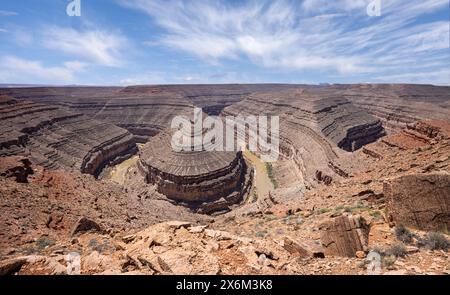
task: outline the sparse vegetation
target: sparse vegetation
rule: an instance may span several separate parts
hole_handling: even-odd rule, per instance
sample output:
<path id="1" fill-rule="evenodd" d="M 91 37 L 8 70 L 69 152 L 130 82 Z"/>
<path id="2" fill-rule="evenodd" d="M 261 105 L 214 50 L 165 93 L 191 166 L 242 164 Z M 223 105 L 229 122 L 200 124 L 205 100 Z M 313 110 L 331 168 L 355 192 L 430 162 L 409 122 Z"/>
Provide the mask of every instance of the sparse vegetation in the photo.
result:
<path id="1" fill-rule="evenodd" d="M 376 220 L 380 220 L 382 219 L 382 215 L 380 211 L 376 210 L 371 210 L 369 213 L 369 215 L 375 219 Z"/>
<path id="2" fill-rule="evenodd" d="M 36 245 L 38 249 L 38 250 L 42 250 L 52 246 L 55 245 L 55 241 L 51 239 L 47 236 L 41 236 L 40 238 L 36 240 Z"/>
<path id="3" fill-rule="evenodd" d="M 264 238 L 267 234 L 267 231 L 263 230 L 265 231 L 259 231 L 255 233 L 256 237 Z"/>
<path id="4" fill-rule="evenodd" d="M 396 260 L 395 256 L 386 256 L 382 258 L 382 263 L 383 267 L 389 270 L 395 269 L 395 264 Z"/>
<path id="5" fill-rule="evenodd" d="M 322 208 L 319 210 L 319 214 L 324 214 L 329 212 L 333 210 L 332 209 L 326 208 Z"/>
<path id="6" fill-rule="evenodd" d="M 408 254 L 404 245 L 399 243 L 392 246 L 386 250 L 386 254 L 390 256 L 400 257 L 404 257 Z"/>
<path id="7" fill-rule="evenodd" d="M 404 243 L 408 244 L 412 243 L 413 239 L 413 235 L 405 226 L 401 225 L 400 225 L 395 228 L 395 235 L 398 240 Z"/>
<path id="8" fill-rule="evenodd" d="M 351 206 L 346 206 L 343 208 L 345 213 L 354 213 L 367 210 L 369 209 L 361 202 L 357 202 L 355 205 Z"/>
<path id="9" fill-rule="evenodd" d="M 437 232 L 429 232 L 424 241 L 425 246 L 430 249 L 433 250 L 442 250 L 447 251 L 450 247 L 450 243 L 447 239 L 444 234 Z"/>
<path id="10" fill-rule="evenodd" d="M 378 246 L 375 246 L 371 251 L 378 253 L 381 257 L 381 259 L 383 267 L 389 270 L 395 269 L 394 265 L 397 259 L 397 258 L 402 257 L 402 258 L 406 256 L 407 252 L 405 246 L 402 244 L 396 244 L 386 249 L 382 248 Z"/>
<path id="11" fill-rule="evenodd" d="M 275 189 L 276 188 L 278 187 L 278 184 L 275 178 L 273 170 L 273 167 L 271 163 L 265 163 L 268 176 L 272 183 Z"/>

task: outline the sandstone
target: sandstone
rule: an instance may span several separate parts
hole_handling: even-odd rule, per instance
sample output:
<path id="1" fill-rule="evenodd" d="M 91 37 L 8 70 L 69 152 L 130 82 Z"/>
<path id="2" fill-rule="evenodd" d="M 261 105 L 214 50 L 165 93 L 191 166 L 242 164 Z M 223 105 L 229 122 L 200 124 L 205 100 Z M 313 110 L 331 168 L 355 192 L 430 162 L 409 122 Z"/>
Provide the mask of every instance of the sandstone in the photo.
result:
<path id="1" fill-rule="evenodd" d="M 412 174 L 396 178 L 389 181 L 384 184 L 384 194 L 386 197 L 386 206 L 388 218 L 397 224 L 414 227 L 425 230 L 438 230 L 444 228 L 450 228 L 450 201 L 448 197 L 450 194 L 450 174 L 447 172 L 435 172 L 437 173 L 419 174 Z"/>
<path id="2" fill-rule="evenodd" d="M 366 257 L 366 255 L 364 251 L 357 251 L 355 255 L 356 257 L 361 259 Z"/>
<path id="3" fill-rule="evenodd" d="M 137 148 L 130 133 L 126 130 L 113 125 L 93 120 L 78 113 L 72 113 L 58 106 L 12 99 L 8 97 L 0 97 L 0 113 L 2 113 L 1 124 L 2 134 L 0 138 L 0 156 L 18 155 L 28 153 L 32 163 L 42 165 L 47 168 L 55 169 L 59 168 L 74 169 L 97 176 L 106 165 L 118 158 L 125 157 L 131 153 L 136 152 Z"/>
<path id="4" fill-rule="evenodd" d="M 283 248 L 291 254 L 297 256 L 304 258 L 310 257 L 319 258 L 325 258 L 324 251 L 321 246 L 318 245 L 312 241 L 307 241 L 303 240 L 299 241 L 295 241 L 289 238 L 290 237 L 285 237 L 283 243 Z"/>
<path id="5" fill-rule="evenodd" d="M 73 236 L 80 233 L 91 231 L 102 233 L 103 231 L 102 227 L 97 223 L 96 222 L 85 217 L 81 217 L 75 224 L 72 229 L 71 234 Z"/>
<path id="6" fill-rule="evenodd" d="M 20 270 L 20 269 L 27 261 L 27 259 L 22 257 L 18 257 L 20 258 L 15 258 L 7 260 L 1 261 L 0 262 L 0 275 L 11 275 Z"/>
<path id="7" fill-rule="evenodd" d="M 182 228 L 187 228 L 192 225 L 191 224 L 190 222 L 180 221 L 170 221 L 166 223 L 169 227 L 170 228 L 178 229 L 184 227 Z"/>
<path id="8" fill-rule="evenodd" d="M 15 181 L 21 183 L 28 183 L 28 176 L 34 174 L 31 164 L 30 160 L 27 158 L 17 156 L 15 157 L 10 157 L 2 160 L 0 164 L 0 175 L 1 175 L 7 178 L 15 178 Z"/>
<path id="9" fill-rule="evenodd" d="M 366 222 L 361 216 L 349 216 L 343 215 L 330 220 L 320 225 L 321 235 L 321 242 L 324 248 L 325 254 L 327 256 L 341 256 L 354 257 L 357 251 L 366 251 L 367 249 L 368 238 L 370 226 Z"/>
<path id="10" fill-rule="evenodd" d="M 194 209 L 201 213 L 208 214 L 219 211 L 229 211 L 230 206 L 243 200 L 249 190 L 252 170 L 247 167 L 241 152 L 225 152 L 209 151 L 202 148 L 198 151 L 174 151 L 171 146 L 171 133 L 161 133 L 152 138 L 142 149 L 140 155 L 140 160 L 138 164 L 139 170 L 144 176 L 147 182 L 156 186 L 158 191 L 171 199 Z"/>
<path id="11" fill-rule="evenodd" d="M 315 85 L 184 85 L 117 87 L 42 87 L 23 89 L 0 89 L 0 92 L 16 98 L 0 97 L 0 188 L 2 213 L 0 237 L 1 256 L 11 246 L 18 249 L 14 255 L 38 244 L 43 249 L 32 249 L 42 256 L 28 257 L 17 274 L 63 274 L 67 272 L 62 254 L 75 249 L 82 254 L 83 274 L 363 274 L 363 258 L 368 249 L 368 223 L 358 216 L 349 216 L 347 212 L 356 212 L 376 222 L 370 236 L 370 247 L 379 245 L 386 249 L 397 243 L 386 222 L 379 215 L 388 200 L 381 192 L 382 182 L 417 173 L 438 174 L 449 170 L 449 119 L 448 87 L 421 85 Z M 177 114 L 190 118 L 194 106 L 204 108 L 204 113 L 218 115 L 264 115 L 280 117 L 280 147 L 278 161 L 265 167 L 272 183 L 268 197 L 260 198 L 259 170 L 251 168 L 240 152 L 172 151 L 170 144 L 170 122 Z M 429 251 L 406 245 L 409 254 L 395 262 L 401 274 L 423 270 L 440 273 L 446 268 L 447 256 L 441 251 Z M 434 188 L 438 182 L 431 179 L 434 184 L 415 185 L 405 184 L 405 189 L 431 186 L 417 208 L 411 211 L 426 223 L 422 209 L 434 203 Z M 79 233 L 88 232 L 75 238 L 69 237 L 71 226 L 83 216 L 89 217 L 88 225 L 80 226 Z M 4 163 L 19 155 L 30 161 L 31 165 L 15 160 L 12 167 L 20 170 L 4 173 Z M 401 201 L 389 211 L 405 208 L 409 201 Z M 418 238 L 412 245 L 420 245 L 419 238 L 427 234 L 414 231 Z M 121 181 L 109 181 L 117 172 Z M 445 121 L 416 120 L 435 117 Z M 449 218 L 439 213 L 433 220 Z M 102 227 L 108 228 L 109 235 L 103 234 Z M 131 161 L 121 162 L 133 154 Z M 300 207 L 305 214 L 296 214 Z M 392 217 L 392 224 L 400 224 Z"/>
<path id="12" fill-rule="evenodd" d="M 204 232 L 204 231 L 207 226 L 200 226 L 202 225 L 198 226 L 189 227 L 189 229 L 188 229 L 190 233 L 197 234 L 195 233 L 200 233 Z"/>
<path id="13" fill-rule="evenodd" d="M 407 247 L 406 245 L 406 250 L 408 254 L 413 254 L 418 252 L 421 250 L 417 247 L 408 245 Z"/>

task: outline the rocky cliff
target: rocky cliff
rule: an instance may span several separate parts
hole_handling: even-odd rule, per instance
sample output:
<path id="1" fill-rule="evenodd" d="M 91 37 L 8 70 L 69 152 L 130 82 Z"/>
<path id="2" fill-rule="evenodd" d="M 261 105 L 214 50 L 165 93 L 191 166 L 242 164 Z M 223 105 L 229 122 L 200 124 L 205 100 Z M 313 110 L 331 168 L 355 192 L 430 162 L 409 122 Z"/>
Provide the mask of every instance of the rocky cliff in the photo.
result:
<path id="1" fill-rule="evenodd" d="M 19 101 L 3 96 L 0 100 L 0 117 L 2 133 L 0 139 L 0 156 L 15 155 L 28 155 L 32 162 L 53 169 L 60 168 L 73 169 L 93 175 L 98 175 L 104 166 L 119 159 L 137 152 L 137 148 L 132 135 L 126 130 L 110 124 L 91 119 L 79 113 L 70 112 L 59 107 L 26 101 Z"/>

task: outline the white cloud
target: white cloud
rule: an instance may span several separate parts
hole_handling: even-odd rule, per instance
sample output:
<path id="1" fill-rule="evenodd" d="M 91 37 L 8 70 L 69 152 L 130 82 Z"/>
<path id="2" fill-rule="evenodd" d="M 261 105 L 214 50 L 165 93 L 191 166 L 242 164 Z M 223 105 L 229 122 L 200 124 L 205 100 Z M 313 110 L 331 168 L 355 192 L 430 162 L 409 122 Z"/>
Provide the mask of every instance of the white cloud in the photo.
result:
<path id="1" fill-rule="evenodd" d="M 0 33 L 8 33 L 8 30 L 4 29 L 5 28 L 0 28 Z"/>
<path id="2" fill-rule="evenodd" d="M 284 1 L 248 1 L 244 3 L 230 5 L 221 2 L 201 1 L 184 2 L 177 0 L 164 1 L 160 0 L 117 0 L 124 6 L 145 12 L 167 33 L 151 44 L 160 44 L 192 54 L 203 60 L 216 62 L 222 59 L 235 59 L 247 58 L 257 65 L 270 68 L 304 71 L 314 70 L 348 76 L 375 73 L 384 71 L 388 61 L 395 61 L 396 65 L 389 65 L 390 74 L 407 70 L 426 71 L 425 67 L 431 65 L 418 62 L 433 55 L 435 64 L 439 68 L 449 65 L 436 62 L 446 56 L 449 57 L 448 48 L 449 23 L 445 21 L 415 25 L 411 23 L 421 15 L 430 13 L 448 5 L 448 0 L 420 0 L 409 1 L 387 0 L 382 1 L 382 17 L 369 17 L 365 11 L 370 0 L 350 0 L 330 1 L 326 0 Z M 416 59 L 416 64 L 411 66 L 411 59 Z"/>
<path id="3" fill-rule="evenodd" d="M 73 66 L 77 63 L 75 62 L 68 62 L 61 66 L 49 66 L 43 65 L 43 63 L 39 61 L 23 59 L 15 56 L 7 56 L 0 58 L 2 66 L 0 70 L 0 79 L 3 82 L 26 83 L 32 82 L 33 83 L 53 83 L 58 82 L 69 83 L 75 81 L 75 74 L 80 70 Z"/>
<path id="4" fill-rule="evenodd" d="M 70 70 L 75 71 L 77 72 L 86 70 L 86 68 L 90 65 L 89 63 L 73 60 L 75 61 L 70 61 L 64 62 L 64 67 Z"/>
<path id="5" fill-rule="evenodd" d="M 95 30 L 79 31 L 71 28 L 53 27 L 47 27 L 43 33 L 43 45 L 48 48 L 60 51 L 65 53 L 85 60 L 88 62 L 105 66 L 114 67 L 120 67 L 123 63 L 123 58 L 122 51 L 127 47 L 128 43 L 127 39 L 121 35 L 99 30 Z"/>
<path id="6" fill-rule="evenodd" d="M 147 73 L 129 77 L 126 77 L 119 80 L 119 84 L 124 86 L 143 85 L 150 85 L 163 84 L 166 82 L 165 77 L 165 73 L 157 72 L 150 72 L 152 73 Z"/>
<path id="7" fill-rule="evenodd" d="M 414 73 L 410 73 L 391 75 L 386 75 L 374 78 L 378 81 L 393 83 L 402 83 L 406 81 L 410 81 L 411 83 L 424 84 L 430 84 L 430 80 L 435 85 L 450 85 L 450 69 L 444 69 L 438 71 L 428 72 Z"/>

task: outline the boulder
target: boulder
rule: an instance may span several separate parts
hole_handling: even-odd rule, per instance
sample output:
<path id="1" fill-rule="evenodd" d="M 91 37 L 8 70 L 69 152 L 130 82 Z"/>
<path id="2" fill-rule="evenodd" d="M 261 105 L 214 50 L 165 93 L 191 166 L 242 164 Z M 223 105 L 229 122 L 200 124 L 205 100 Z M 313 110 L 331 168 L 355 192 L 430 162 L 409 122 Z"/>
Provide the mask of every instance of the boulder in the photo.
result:
<path id="1" fill-rule="evenodd" d="M 342 215 L 325 222 L 319 226 L 321 233 L 321 241 L 326 256 L 333 256 L 354 257 L 357 251 L 367 251 L 368 238 L 370 227 L 366 222 L 365 219 L 360 216 L 354 216 Z"/>
<path id="2" fill-rule="evenodd" d="M 0 262 L 0 275 L 11 275 L 19 271 L 23 265 L 27 262 L 27 259 L 23 257 L 18 257 L 20 258 L 16 258 L 5 260 Z"/>
<path id="3" fill-rule="evenodd" d="M 15 178 L 15 181 L 19 183 L 28 183 L 28 176 L 34 174 L 34 172 L 31 166 L 31 161 L 27 158 L 19 156 L 12 156 L 14 157 L 3 158 L 0 167 L 0 175 L 9 178 Z"/>
<path id="4" fill-rule="evenodd" d="M 450 229 L 450 174 L 447 172 L 434 172 L 426 174 L 411 174 L 392 179 L 384 183 L 383 189 L 386 200 L 386 207 L 388 220 L 394 223 L 417 228 L 423 230 L 435 230 Z"/>
<path id="5" fill-rule="evenodd" d="M 97 223 L 96 222 L 85 217 L 81 217 L 75 224 L 71 232 L 71 236 L 73 236 L 79 233 L 91 231 L 102 233 L 103 231 L 102 227 Z"/>
<path id="6" fill-rule="evenodd" d="M 291 254 L 299 257 L 306 258 L 310 257 L 317 258 L 325 258 L 324 249 L 319 245 L 318 245 L 312 241 L 295 241 L 288 237 L 285 237 L 283 241 L 283 248 Z"/>

